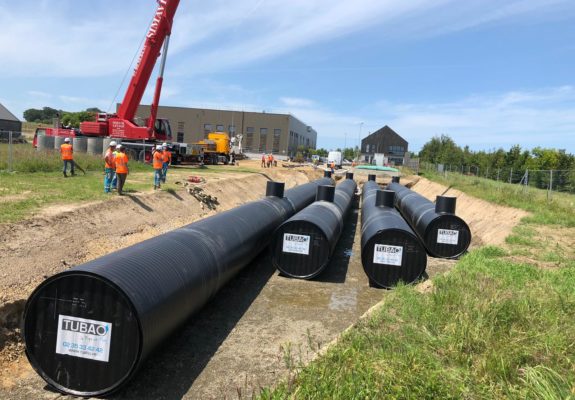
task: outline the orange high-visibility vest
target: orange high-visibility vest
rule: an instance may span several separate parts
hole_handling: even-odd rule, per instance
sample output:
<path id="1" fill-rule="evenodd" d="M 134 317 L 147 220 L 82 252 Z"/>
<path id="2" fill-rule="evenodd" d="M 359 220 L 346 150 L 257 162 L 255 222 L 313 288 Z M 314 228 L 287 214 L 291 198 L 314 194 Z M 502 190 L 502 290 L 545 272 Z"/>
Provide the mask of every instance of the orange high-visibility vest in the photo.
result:
<path id="1" fill-rule="evenodd" d="M 163 163 L 163 154 L 159 151 L 155 151 L 153 157 L 153 168 L 156 169 L 162 169 Z"/>
<path id="2" fill-rule="evenodd" d="M 71 144 L 65 143 L 63 144 L 62 144 L 60 149 L 61 155 L 61 159 L 64 160 L 73 160 L 73 149 Z"/>
<path id="3" fill-rule="evenodd" d="M 163 151 L 163 162 L 166 163 L 170 163 L 172 158 L 172 153 L 168 150 L 167 149 Z"/>
<path id="4" fill-rule="evenodd" d="M 127 174 L 128 172 L 128 155 L 122 152 L 120 152 L 116 155 L 115 159 L 115 163 L 116 173 L 123 174 Z"/>
<path id="5" fill-rule="evenodd" d="M 105 157 L 105 168 L 108 168 L 115 169 L 115 152 L 110 149 L 109 148 L 106 152 Z"/>

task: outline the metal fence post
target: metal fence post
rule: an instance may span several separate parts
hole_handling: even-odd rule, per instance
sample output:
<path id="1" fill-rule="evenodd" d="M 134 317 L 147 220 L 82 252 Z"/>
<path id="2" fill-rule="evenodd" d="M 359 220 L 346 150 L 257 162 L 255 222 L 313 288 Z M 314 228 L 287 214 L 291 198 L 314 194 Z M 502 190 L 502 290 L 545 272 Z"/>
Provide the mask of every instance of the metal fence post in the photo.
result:
<path id="1" fill-rule="evenodd" d="M 547 198 L 549 202 L 551 199 L 552 194 L 553 176 L 553 170 L 550 170 L 550 176 L 548 188 L 548 193 Z"/>
<path id="2" fill-rule="evenodd" d="M 511 184 L 512 182 L 513 168 L 510 169 L 509 183 Z"/>
<path id="3" fill-rule="evenodd" d="M 12 146 L 12 131 L 10 131 L 8 132 L 9 138 L 9 142 L 8 140 L 9 145 L 8 158 L 8 172 L 12 172 L 13 161 Z"/>

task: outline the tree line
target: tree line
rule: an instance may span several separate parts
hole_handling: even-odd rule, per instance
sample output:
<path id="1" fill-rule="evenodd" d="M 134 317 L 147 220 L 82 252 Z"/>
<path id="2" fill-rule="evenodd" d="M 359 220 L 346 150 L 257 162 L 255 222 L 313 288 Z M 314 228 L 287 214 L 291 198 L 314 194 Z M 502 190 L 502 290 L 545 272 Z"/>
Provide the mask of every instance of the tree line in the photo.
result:
<path id="1" fill-rule="evenodd" d="M 477 167 L 484 171 L 488 169 L 494 170 L 499 169 L 513 169 L 518 171 L 533 170 L 570 170 L 575 168 L 575 156 L 562 149 L 556 149 L 537 147 L 530 150 L 522 149 L 520 145 L 514 145 L 507 151 L 501 148 L 489 151 L 471 151 L 468 146 L 460 147 L 447 135 L 435 136 L 424 145 L 419 154 L 420 161 L 462 167 Z"/>
<path id="2" fill-rule="evenodd" d="M 95 107 L 89 108 L 83 111 L 75 112 L 60 110 L 49 107 L 44 107 L 41 109 L 35 109 L 33 108 L 25 110 L 23 114 L 24 118 L 27 122 L 32 122 L 46 124 L 52 124 L 55 118 L 59 118 L 62 126 L 67 126 L 77 128 L 79 128 L 81 122 L 88 121 L 94 121 L 97 113 L 102 112 L 99 108 Z"/>
<path id="3" fill-rule="evenodd" d="M 501 148 L 485 151 L 471 151 L 468 146 L 460 147 L 447 135 L 435 136 L 424 145 L 419 154 L 420 161 L 435 164 L 442 164 L 446 170 L 453 171 L 458 170 L 464 173 L 469 173 L 496 179 L 507 180 L 506 176 L 510 182 L 517 183 L 522 179 L 528 180 L 527 184 L 545 187 L 553 179 L 552 185 L 557 185 L 559 189 L 575 191 L 575 156 L 562 149 L 536 147 L 530 150 L 524 149 L 519 145 L 514 145 L 507 151 Z M 562 171 L 554 177 L 542 171 Z"/>

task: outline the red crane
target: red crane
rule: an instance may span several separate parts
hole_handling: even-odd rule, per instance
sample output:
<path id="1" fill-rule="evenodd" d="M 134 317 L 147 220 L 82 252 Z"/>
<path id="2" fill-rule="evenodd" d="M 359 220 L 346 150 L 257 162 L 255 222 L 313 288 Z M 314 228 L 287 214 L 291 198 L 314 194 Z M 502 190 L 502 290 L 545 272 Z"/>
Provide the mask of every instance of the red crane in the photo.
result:
<path id="1" fill-rule="evenodd" d="M 168 120 L 162 119 L 156 119 L 159 100 L 162 86 L 165 63 L 174 15 L 179 4 L 179 0 L 157 0 L 158 5 L 148 32 L 137 64 L 123 100 L 119 107 L 118 112 L 114 114 L 99 113 L 96 121 L 81 122 L 80 129 L 83 135 L 90 136 L 107 136 L 129 140 L 156 140 L 160 141 L 171 140 L 171 131 Z M 150 115 L 143 126 L 136 124 L 135 119 L 136 112 L 144 93 L 157 59 L 162 54 L 159 74 L 157 81 Z"/>

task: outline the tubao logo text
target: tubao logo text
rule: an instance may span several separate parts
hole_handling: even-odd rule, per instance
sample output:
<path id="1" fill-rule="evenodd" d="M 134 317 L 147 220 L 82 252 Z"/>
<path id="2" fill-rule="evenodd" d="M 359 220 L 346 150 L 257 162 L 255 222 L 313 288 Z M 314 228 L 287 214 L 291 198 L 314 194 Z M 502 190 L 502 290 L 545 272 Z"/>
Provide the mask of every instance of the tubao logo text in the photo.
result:
<path id="1" fill-rule="evenodd" d="M 109 328 L 108 324 L 100 324 L 88 322 L 84 322 L 62 318 L 62 324 L 61 329 L 65 331 L 78 332 L 78 333 L 89 334 L 99 336 L 105 336 L 109 332 Z"/>

